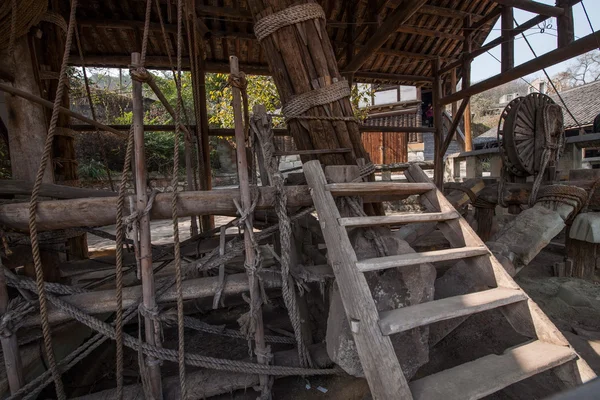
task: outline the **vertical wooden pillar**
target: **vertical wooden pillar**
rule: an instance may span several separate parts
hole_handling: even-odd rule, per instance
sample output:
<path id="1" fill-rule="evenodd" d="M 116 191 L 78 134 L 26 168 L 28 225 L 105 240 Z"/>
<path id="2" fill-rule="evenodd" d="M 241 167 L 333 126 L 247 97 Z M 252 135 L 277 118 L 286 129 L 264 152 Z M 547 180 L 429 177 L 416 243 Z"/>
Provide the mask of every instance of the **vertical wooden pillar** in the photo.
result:
<path id="1" fill-rule="evenodd" d="M 563 8 L 566 12 L 561 16 L 557 17 L 557 25 L 558 47 L 561 48 L 566 46 L 570 44 L 575 40 L 574 27 L 574 23 L 573 12 L 571 4 L 571 0 L 557 0 L 556 5 Z"/>
<path id="2" fill-rule="evenodd" d="M 11 159 L 12 179 L 34 182 L 43 152 L 45 139 L 47 134 L 45 110 L 41 106 L 19 97 L 6 94 L 5 98 L 8 115 L 7 126 Z M 17 88 L 36 95 L 41 95 L 41 91 L 35 76 L 37 67 L 34 63 L 29 44 L 29 36 L 25 35 L 15 41 L 14 52 L 14 59 L 18 63 L 16 68 L 13 68 L 12 60 L 6 57 L 0 61 L 8 72 L 14 70 L 14 80 L 13 85 Z M 51 160 L 46 168 L 43 183 L 54 183 Z"/>
<path id="3" fill-rule="evenodd" d="M 456 68 L 451 71 L 450 81 L 451 89 L 451 94 L 455 93 L 457 89 L 457 72 Z M 453 102 L 451 106 L 452 117 L 455 118 L 457 113 L 458 108 L 458 104 L 457 102 Z"/>
<path id="4" fill-rule="evenodd" d="M 501 71 L 504 72 L 514 68 L 514 38 L 510 36 L 510 32 L 514 29 L 514 11 L 512 7 L 506 6 L 502 7 L 501 21 L 501 25 L 503 41 L 501 45 Z"/>
<path id="5" fill-rule="evenodd" d="M 155 285 L 152 266 L 151 231 L 149 214 L 142 215 L 148 203 L 146 157 L 145 157 L 143 120 L 144 116 L 142 83 L 132 79 L 133 97 L 132 96 L 133 112 L 135 169 L 136 203 L 136 209 L 141 216 L 139 220 L 139 230 L 140 238 L 139 242 L 140 254 L 143 306 L 148 310 L 154 310 L 157 306 L 155 295 Z M 160 371 L 160 366 L 156 359 L 146 356 L 146 365 L 150 378 L 150 389 L 154 399 L 158 400 L 162 399 L 162 385 Z M 145 341 L 152 345 L 158 345 L 160 341 L 160 330 L 157 326 L 158 322 L 149 317 L 145 317 Z M 139 65 L 140 59 L 140 53 L 132 53 L 132 65 Z"/>
<path id="6" fill-rule="evenodd" d="M 439 189 L 443 190 L 443 183 L 444 163 L 443 159 L 444 155 L 442 149 L 444 140 L 443 133 L 443 107 L 440 101 L 442 97 L 442 84 L 441 77 L 439 72 L 440 68 L 440 60 L 438 58 L 432 61 L 432 70 L 434 78 L 432 91 L 434 118 L 434 127 L 435 131 L 434 136 L 434 182 Z"/>
<path id="7" fill-rule="evenodd" d="M 247 210 L 251 207 L 252 201 L 247 165 L 248 165 L 246 154 L 246 141 L 244 129 L 244 123 L 242 115 L 242 98 L 241 89 L 232 86 L 237 161 L 241 204 L 242 210 Z M 255 331 L 254 336 L 258 364 L 267 364 L 266 351 L 262 313 L 260 308 L 252 318 L 256 318 L 255 323 Z M 255 250 L 252 242 L 251 231 L 253 216 L 249 214 L 244 232 L 245 258 L 246 265 L 255 266 Z M 251 272 L 248 272 L 249 278 L 249 287 L 251 300 L 251 308 L 258 307 L 262 304 L 258 277 Z M 238 59 L 236 56 L 230 56 L 230 65 L 231 75 L 235 76 L 240 73 Z M 260 375 L 261 389 L 265 395 L 269 389 L 268 380 L 268 376 Z"/>
<path id="8" fill-rule="evenodd" d="M 212 190 L 212 178 L 210 158 L 209 129 L 206 92 L 206 85 L 204 52 L 204 48 L 200 46 L 199 50 L 200 66 L 200 70 L 196 81 L 199 86 L 199 97 L 200 115 L 201 121 L 197 122 L 198 141 L 201 145 L 200 151 L 202 151 L 203 157 L 202 156 L 204 175 L 200 177 L 202 190 Z M 201 224 L 203 232 L 214 228 L 214 216 L 205 215 L 201 217 Z"/>
<path id="9" fill-rule="evenodd" d="M 470 30 L 471 22 L 471 15 L 465 17 L 463 24 L 464 30 L 463 34 L 465 38 L 463 45 L 463 54 L 462 77 L 462 90 L 463 90 L 471 86 L 471 65 L 472 59 L 470 55 L 472 51 L 472 31 Z M 464 113 L 464 119 L 465 151 L 472 151 L 472 141 L 471 118 L 470 99 Z"/>
<path id="10" fill-rule="evenodd" d="M 21 388 L 24 384 L 23 369 L 16 332 L 11 335 L 12 336 L 0 338 L 3 354 L 6 372 L 7 377 L 11 394 L 13 394 Z M 2 265 L 2 261 L 0 257 L 0 314 L 5 314 L 8 308 L 9 299 L 5 274 Z"/>

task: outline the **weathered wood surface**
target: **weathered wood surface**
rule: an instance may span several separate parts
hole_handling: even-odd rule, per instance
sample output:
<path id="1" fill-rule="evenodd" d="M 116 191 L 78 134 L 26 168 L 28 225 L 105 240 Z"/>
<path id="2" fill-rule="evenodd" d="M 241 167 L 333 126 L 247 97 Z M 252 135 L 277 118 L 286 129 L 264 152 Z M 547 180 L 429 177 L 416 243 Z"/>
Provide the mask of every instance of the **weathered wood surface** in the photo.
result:
<path id="1" fill-rule="evenodd" d="M 460 217 L 459 216 L 458 212 L 453 212 L 443 213 L 420 213 L 371 217 L 351 217 L 341 218 L 339 222 L 341 226 L 350 227 L 362 227 L 386 225 L 397 225 L 414 223 L 433 222 L 438 222 Z"/>
<path id="2" fill-rule="evenodd" d="M 310 161 L 304 165 L 306 175 L 319 216 L 319 221 L 328 246 L 328 259 L 333 268 L 346 313 L 364 372 L 369 384 L 373 398 L 378 400 L 395 398 L 412 399 L 408 386 L 389 337 L 383 336 L 377 324 L 378 320 L 378 313 L 368 285 L 365 276 L 355 268 L 357 258 L 345 229 L 337 224 L 340 214 L 331 193 L 325 189 L 326 179 L 321 166 L 318 161 Z"/>
<path id="3" fill-rule="evenodd" d="M 45 109 L 21 97 L 6 95 L 5 98 L 8 117 L 7 123 L 11 161 L 12 177 L 20 180 L 34 181 L 42 158 L 45 140 L 47 134 Z M 0 84 L 16 90 L 20 90 L 32 93 L 40 93 L 41 90 L 35 77 L 37 63 L 34 63 L 29 44 L 29 36 L 26 35 L 15 41 L 14 49 L 14 60 L 7 56 L 2 59 L 0 63 L 6 65 L 7 69 L 14 72 L 14 80 L 12 85 Z M 51 161 L 49 160 L 44 177 L 43 183 L 53 183 L 53 178 Z M 17 63 L 14 69 L 13 60 Z"/>
<path id="4" fill-rule="evenodd" d="M 89 314 L 98 314 L 106 312 L 114 312 L 116 308 L 116 298 L 114 289 L 110 289 L 61 297 L 65 301 L 76 306 L 82 311 Z M 213 297 L 218 287 L 218 276 L 213 277 L 192 279 L 183 282 L 183 300 L 190 300 Z M 249 291 L 248 279 L 245 273 L 228 275 L 222 293 L 224 297 Z M 142 286 L 124 287 L 122 305 L 124 309 L 134 305 L 142 295 Z M 275 272 L 261 272 L 261 281 L 266 289 L 281 288 L 281 277 Z M 49 311 L 49 322 L 54 323 L 66 321 L 70 319 L 69 315 L 53 307 Z M 176 291 L 174 285 L 156 300 L 160 303 L 171 303 L 176 301 Z M 324 278 L 331 275 L 331 269 L 327 266 L 306 267 L 310 272 Z M 27 327 L 39 325 L 39 316 L 30 316 L 25 319 L 23 327 Z"/>
<path id="5" fill-rule="evenodd" d="M 66 200 L 43 201 L 39 203 L 37 223 L 39 231 L 63 229 L 81 227 L 105 226 L 114 224 L 116 220 L 116 197 L 112 198 L 93 198 Z M 236 216 L 237 212 L 232 199 L 240 199 L 239 189 L 218 189 L 209 191 L 189 192 L 182 192 L 178 194 L 178 216 L 187 217 L 194 215 L 223 215 Z M 29 207 L 28 203 L 0 204 L 0 225 L 12 229 L 22 231 L 28 231 L 28 223 Z M 285 188 L 287 193 L 289 209 L 312 206 L 313 202 L 307 186 L 289 186 Z M 167 193 L 161 193 L 156 196 L 150 215 L 152 220 L 171 219 L 171 195 Z M 258 187 L 260 195 L 256 210 L 272 209 L 275 203 L 276 195 L 275 189 L 271 187 Z M 363 198 L 366 203 L 373 203 L 397 199 L 397 197 L 382 195 L 372 192 Z"/>
<path id="6" fill-rule="evenodd" d="M 262 40 L 262 49 L 268 62 L 283 105 L 287 105 L 292 97 L 328 86 L 343 79 L 339 71 L 335 52 L 327 34 L 326 21 L 322 19 L 306 21 L 284 27 Z M 317 157 L 325 164 L 356 164 L 356 159 L 362 158 L 369 161 L 369 156 L 363 147 L 358 124 L 354 121 L 302 120 L 295 119 L 287 123 L 299 150 L 349 148 L 353 149 L 353 153 L 321 155 Z M 266 16 L 299 4 L 309 4 L 308 0 L 297 1 L 291 0 L 249 0 L 248 4 L 255 22 Z M 346 97 L 329 105 L 314 107 L 304 114 L 312 117 L 325 116 L 352 117 L 353 113 L 350 99 Z"/>
<path id="7" fill-rule="evenodd" d="M 83 188 L 61 185 L 46 183 L 48 184 L 42 184 L 41 189 L 40 196 L 45 197 L 50 197 L 58 199 L 94 198 L 95 197 L 112 197 L 117 196 L 116 192 Z M 31 181 L 17 180 L 0 180 L 0 195 L 30 195 L 33 188 L 33 184 Z"/>

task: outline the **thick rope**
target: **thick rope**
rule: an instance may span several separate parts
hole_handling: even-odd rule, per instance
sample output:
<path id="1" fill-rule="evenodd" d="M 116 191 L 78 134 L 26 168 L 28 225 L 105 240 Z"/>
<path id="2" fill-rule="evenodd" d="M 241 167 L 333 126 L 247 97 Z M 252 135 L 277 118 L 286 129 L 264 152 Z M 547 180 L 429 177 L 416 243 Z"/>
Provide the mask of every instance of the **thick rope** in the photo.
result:
<path id="1" fill-rule="evenodd" d="M 12 0 L 0 2 L 0 51 L 8 49 L 8 55 L 12 57 L 16 40 L 22 36 L 27 34 L 32 26 L 37 24 L 40 20 L 41 16 L 46 12 L 48 4 L 47 0 Z"/>
<path id="2" fill-rule="evenodd" d="M 561 203 L 568 205 L 574 208 L 573 212 L 568 216 L 567 221 L 572 221 L 575 216 L 580 212 L 587 202 L 588 194 L 586 190 L 575 186 L 561 185 L 549 185 L 541 188 L 538 193 L 536 203 L 547 202 L 552 202 L 556 203 L 554 206 Z"/>
<path id="3" fill-rule="evenodd" d="M 47 165 L 51 157 L 53 140 L 57 125 L 61 103 L 66 84 L 68 63 L 76 21 L 77 0 L 71 0 L 71 8 L 65 46 L 53 109 L 40 166 L 38 170 L 32 192 L 29 210 L 29 224 L 32 246 L 32 252 L 36 277 L 37 289 L 39 296 L 41 323 L 44 342 L 44 346 L 48 361 L 48 365 L 54 380 L 58 399 L 62 400 L 66 398 L 61 378 L 54 355 L 47 307 L 46 292 L 44 282 L 44 274 L 37 234 L 37 208 L 40 191 Z"/>
<path id="4" fill-rule="evenodd" d="M 320 5 L 315 3 L 300 4 L 302 5 L 293 6 L 273 14 L 265 16 L 256 22 L 254 26 L 255 34 L 259 41 L 276 32 L 283 27 L 314 19 L 321 19 L 325 20 L 326 16 L 324 11 Z"/>
<path id="5" fill-rule="evenodd" d="M 117 399 L 122 400 L 124 383 L 123 378 L 123 370 L 124 366 L 123 355 L 123 311 L 122 307 L 124 282 L 123 284 L 123 249 L 125 234 L 125 228 L 123 215 L 125 206 L 125 200 L 127 189 L 128 174 L 130 170 L 133 156 L 133 125 L 131 125 L 128 138 L 124 165 L 121 177 L 117 202 L 116 227 L 116 266 L 115 271 L 116 293 L 116 312 L 115 323 L 116 333 L 115 337 L 116 343 L 116 367 Z"/>
<path id="6" fill-rule="evenodd" d="M 173 175 L 171 184 L 173 188 L 171 207 L 173 228 L 174 246 L 174 257 L 176 281 L 177 303 L 178 350 L 178 365 L 180 385 L 181 399 L 183 400 L 187 399 L 187 389 L 185 369 L 184 328 L 184 308 L 182 281 L 181 252 L 178 223 L 177 198 L 179 167 L 179 145 L 180 125 L 181 121 L 180 117 L 182 105 L 181 82 L 182 56 L 182 29 L 183 9 L 182 0 L 177 0 L 177 77 L 176 81 L 177 99 L 177 103 L 175 111 L 175 126 L 174 145 L 173 168 Z"/>
<path id="7" fill-rule="evenodd" d="M 291 229 L 291 222 L 287 212 L 287 197 L 284 188 L 284 177 L 279 171 L 277 159 L 275 155 L 274 136 L 271 119 L 264 112 L 260 113 L 255 113 L 250 121 L 250 125 L 262 148 L 265 165 L 271 183 L 276 189 L 277 193 L 275 207 L 278 218 L 280 236 L 281 254 L 280 261 L 282 273 L 282 292 L 284 300 L 293 328 L 296 339 L 300 364 L 303 367 L 313 366 L 311 357 L 302 334 L 302 325 L 299 307 L 296 300 L 296 295 L 293 282 L 290 276 L 292 230 Z"/>
<path id="8" fill-rule="evenodd" d="M 303 120 L 303 114 L 314 107 L 325 105 L 338 101 L 351 96 L 351 91 L 346 80 L 342 80 L 325 87 L 309 91 L 292 97 L 283 108 L 282 111 L 287 120 L 302 118 Z M 343 120 L 354 120 L 354 117 L 339 117 Z M 316 118 L 321 120 L 321 117 Z M 338 117 L 333 117 L 337 119 Z"/>

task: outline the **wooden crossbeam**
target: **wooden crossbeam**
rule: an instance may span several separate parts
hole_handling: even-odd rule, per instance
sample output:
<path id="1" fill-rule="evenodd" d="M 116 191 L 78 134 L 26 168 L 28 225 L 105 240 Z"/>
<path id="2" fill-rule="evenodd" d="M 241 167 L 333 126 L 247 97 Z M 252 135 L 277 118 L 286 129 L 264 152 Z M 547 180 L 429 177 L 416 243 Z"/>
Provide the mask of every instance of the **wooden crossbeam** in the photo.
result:
<path id="1" fill-rule="evenodd" d="M 353 73 L 359 70 L 362 65 L 372 56 L 374 52 L 381 48 L 388 39 L 396 30 L 397 26 L 406 22 L 420 8 L 427 2 L 423 0 L 409 0 L 407 3 L 397 7 L 386 19 L 384 23 L 380 26 L 376 32 L 367 42 L 365 46 L 349 63 L 346 67 L 344 72 Z"/>
<path id="2" fill-rule="evenodd" d="M 456 113 L 453 117 L 452 125 L 451 126 L 445 139 L 443 143 L 441 154 L 445 154 L 457 130 L 459 124 L 466 110 L 470 100 L 470 98 L 466 98 L 462 100 L 462 101 Z"/>
<path id="3" fill-rule="evenodd" d="M 463 41 L 464 37 L 460 35 L 441 31 L 417 27 L 405 26 L 396 27 L 396 31 L 402 33 L 413 34 L 432 37 L 442 38 L 455 40 L 459 41 Z"/>
<path id="4" fill-rule="evenodd" d="M 537 14 L 548 16 L 557 17 L 564 15 L 564 9 L 560 7 L 550 6 L 536 1 L 528 0 L 491 0 L 497 3 L 505 6 L 514 7 Z"/>
<path id="5" fill-rule="evenodd" d="M 597 48 L 597 44 L 600 39 L 600 30 L 576 41 L 565 47 L 557 49 L 518 66 L 506 72 L 497 75 L 473 85 L 470 87 L 440 99 L 442 104 L 449 104 L 499 86 L 514 80 L 548 67 L 570 59 L 593 50 Z"/>

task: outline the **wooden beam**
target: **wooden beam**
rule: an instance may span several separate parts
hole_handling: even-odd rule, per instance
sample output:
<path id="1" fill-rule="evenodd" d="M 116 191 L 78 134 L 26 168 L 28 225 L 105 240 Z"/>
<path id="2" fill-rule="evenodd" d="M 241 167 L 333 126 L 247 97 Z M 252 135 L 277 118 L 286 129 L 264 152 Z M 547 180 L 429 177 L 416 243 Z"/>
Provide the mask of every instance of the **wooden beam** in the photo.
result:
<path id="1" fill-rule="evenodd" d="M 597 44 L 600 39 L 600 30 L 576 41 L 565 47 L 557 49 L 518 66 L 513 69 L 490 78 L 442 99 L 442 104 L 448 104 L 477 94 L 538 71 L 543 68 L 545 68 L 573 58 L 597 48 Z"/>
<path id="2" fill-rule="evenodd" d="M 376 32 L 367 42 L 364 48 L 349 62 L 344 71 L 354 73 L 358 71 L 362 66 L 388 39 L 396 30 L 397 26 L 405 23 L 420 8 L 427 2 L 423 0 L 409 0 L 407 3 L 397 7 L 386 19 Z"/>
<path id="3" fill-rule="evenodd" d="M 552 6 L 540 3 L 536 1 L 528 0 L 491 0 L 504 6 L 514 7 L 537 14 L 554 17 L 558 17 L 564 15 L 564 8 Z"/>
<path id="4" fill-rule="evenodd" d="M 355 78 L 369 79 L 381 81 L 400 82 L 400 81 L 411 82 L 433 82 L 433 77 L 429 76 L 402 75 L 390 73 L 368 72 L 359 71 L 353 74 Z"/>
<path id="5" fill-rule="evenodd" d="M 440 38 L 455 40 L 460 41 L 464 40 L 463 36 L 442 31 L 436 30 L 417 27 L 407 26 L 401 26 L 396 28 L 396 32 L 426 36 Z"/>
<path id="6" fill-rule="evenodd" d="M 467 16 L 471 16 L 475 20 L 479 20 L 486 17 L 479 16 L 480 15 L 460 10 L 456 8 L 444 7 L 430 5 L 426 5 L 419 9 L 418 14 L 424 14 L 433 15 L 446 18 L 460 19 L 461 20 Z"/>
<path id="7" fill-rule="evenodd" d="M 440 60 L 435 60 L 430 63 L 432 64 L 431 69 L 435 79 L 432 89 L 432 93 L 435 131 L 434 136 L 434 182 L 438 188 L 443 189 L 443 175 L 444 167 L 443 158 L 444 154 L 443 149 L 443 110 L 443 106 L 440 100 L 442 96 L 442 80 L 439 72 L 440 68 Z"/>
<path id="8" fill-rule="evenodd" d="M 461 120 L 469 104 L 469 98 L 463 99 L 463 100 L 458 108 L 457 112 L 453 115 L 453 119 L 452 124 L 444 141 L 442 149 L 442 154 L 445 154 L 449 146 Z"/>
<path id="9" fill-rule="evenodd" d="M 472 58 L 468 57 L 472 53 L 473 45 L 473 37 L 474 31 L 471 30 L 472 23 L 471 19 L 468 15 L 464 20 L 463 25 L 463 35 L 465 39 L 463 43 L 463 54 L 462 77 L 462 89 L 465 89 L 471 86 L 471 68 Z M 471 121 L 470 98 L 465 98 L 464 119 L 464 137 L 465 135 L 464 146 L 466 152 L 472 150 L 472 138 Z"/>
<path id="10" fill-rule="evenodd" d="M 564 8 L 564 14 L 558 17 L 557 18 L 557 24 L 558 46 L 559 48 L 564 47 L 570 44 L 575 40 L 574 23 L 573 11 L 572 6 L 568 0 L 557 0 L 557 5 Z"/>
<path id="11" fill-rule="evenodd" d="M 97 197 L 112 197 L 117 196 L 117 193 L 109 191 L 82 188 L 52 184 L 42 184 L 40 194 L 43 197 L 50 197 L 60 199 L 90 198 Z M 22 180 L 12 180 L 0 180 L 0 195 L 31 195 L 33 187 L 33 182 Z"/>
<path id="12" fill-rule="evenodd" d="M 502 9 L 502 14 L 501 25 L 503 41 L 501 49 L 501 71 L 506 72 L 514 67 L 514 40 L 509 36 L 514 28 L 514 15 L 513 8 L 505 5 Z"/>
<path id="13" fill-rule="evenodd" d="M 531 19 L 520 25 L 514 29 L 508 34 L 507 39 L 501 36 L 484 45 L 477 49 L 472 51 L 469 57 L 473 59 L 497 46 L 502 44 L 504 40 L 510 39 L 514 38 L 525 31 L 534 27 L 550 18 L 551 17 L 539 15 Z M 440 73 L 445 74 L 453 69 L 461 66 L 463 60 L 458 60 L 444 67 Z"/>

